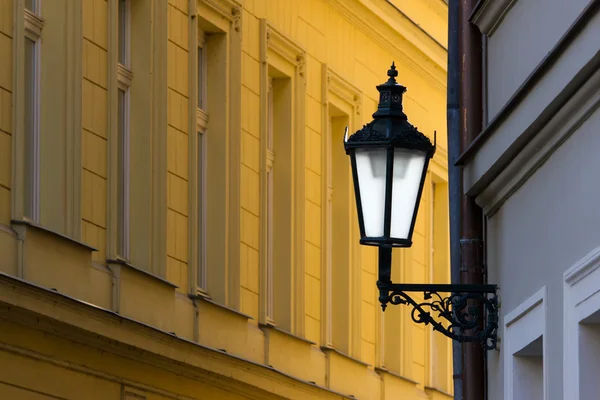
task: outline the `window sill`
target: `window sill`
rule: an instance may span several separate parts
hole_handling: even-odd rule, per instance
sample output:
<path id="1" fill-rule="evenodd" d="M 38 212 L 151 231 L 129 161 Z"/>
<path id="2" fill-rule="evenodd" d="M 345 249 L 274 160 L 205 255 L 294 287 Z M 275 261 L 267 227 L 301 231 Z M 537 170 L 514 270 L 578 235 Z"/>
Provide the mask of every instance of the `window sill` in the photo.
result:
<path id="1" fill-rule="evenodd" d="M 388 370 L 387 368 L 383 367 L 375 367 L 375 372 L 379 374 L 388 374 L 397 378 L 413 383 L 413 384 L 417 385 L 420 383 L 418 382 L 402 375 Z M 431 389 L 436 390 L 438 389 L 435 389 L 431 388 Z M 440 392 L 444 394 L 446 393 L 442 392 Z"/>
<path id="2" fill-rule="evenodd" d="M 432 391 L 437 392 L 444 395 L 449 397 L 453 397 L 453 395 L 452 394 L 440 389 L 434 387 L 428 386 L 424 386 L 424 389 L 427 391 Z M 405 377 L 404 379 L 406 379 Z"/>
<path id="3" fill-rule="evenodd" d="M 269 323 L 259 323 L 259 328 L 264 331 L 265 330 L 270 331 L 268 330 L 274 331 L 281 334 L 297 340 L 309 345 L 316 345 L 316 343 L 304 338 L 289 332 L 280 328 L 279 328 L 273 324 Z"/>
<path id="4" fill-rule="evenodd" d="M 194 301 L 197 300 L 203 301 L 217 307 L 237 315 L 252 321 L 253 317 L 250 316 L 232 308 L 218 303 L 212 300 L 208 294 L 202 293 L 196 294 L 191 294 L 187 296 Z"/>
<path id="5" fill-rule="evenodd" d="M 108 265 L 115 265 L 123 267 L 126 267 L 131 270 L 139 273 L 144 275 L 157 281 L 165 284 L 169 286 L 174 289 L 178 289 L 178 286 L 167 280 L 151 273 L 133 265 L 126 261 L 121 259 L 108 259 L 107 262 Z"/>
<path id="6" fill-rule="evenodd" d="M 64 239 L 70 242 L 86 249 L 90 251 L 97 251 L 99 250 L 83 242 L 82 242 L 43 226 L 31 220 L 24 219 L 22 220 L 11 220 L 11 226 L 23 226 L 35 229 L 48 234 L 59 238 Z"/>
<path id="7" fill-rule="evenodd" d="M 325 353 L 331 352 L 336 354 L 342 357 L 366 367 L 371 367 L 371 365 L 369 364 L 344 353 L 330 346 L 321 346 L 321 350 Z"/>

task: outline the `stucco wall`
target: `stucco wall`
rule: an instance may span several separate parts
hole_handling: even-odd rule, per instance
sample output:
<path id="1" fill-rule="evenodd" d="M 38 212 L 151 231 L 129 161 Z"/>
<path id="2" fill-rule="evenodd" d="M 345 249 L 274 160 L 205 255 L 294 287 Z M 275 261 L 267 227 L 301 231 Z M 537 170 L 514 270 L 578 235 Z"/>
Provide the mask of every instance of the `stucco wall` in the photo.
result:
<path id="1" fill-rule="evenodd" d="M 353 132 L 369 121 L 379 99 L 375 86 L 385 81 L 391 62 L 395 59 L 400 81 L 409 88 L 403 105 L 412 122 L 430 137 L 438 130 L 438 148 L 428 176 L 411 248 L 394 255 L 396 278 L 411 282 L 448 281 L 445 110 L 446 54 L 444 33 L 447 6 L 442 0 L 400 11 L 384 0 L 161 0 L 131 1 L 129 32 L 131 63 L 118 68 L 118 0 L 81 0 L 59 13 L 45 0 L 39 17 L 25 11 L 23 0 L 0 0 L 0 285 L 39 286 L 54 306 L 46 317 L 81 327 L 94 319 L 84 312 L 98 309 L 134 330 L 150 327 L 158 335 L 144 348 L 141 339 L 132 340 L 136 346 L 190 366 L 193 352 L 201 348 L 221 358 L 200 366 L 223 378 L 248 370 L 267 371 L 264 380 L 245 373 L 254 398 L 265 398 L 265 391 L 284 398 L 330 398 L 349 394 L 361 399 L 422 398 L 427 391 L 432 398 L 447 398 L 452 390 L 450 340 L 410 321 L 408 308 L 397 307 L 382 314 L 376 295 L 377 252 L 352 240 L 351 262 L 335 263 L 351 284 L 348 296 L 333 296 L 331 286 L 343 286 L 337 273 L 333 285 L 325 282 L 331 276 L 328 198 L 342 180 L 326 166 L 333 146 L 342 152 L 341 134 L 347 124 Z M 24 220 L 23 146 L 23 81 L 25 17 L 30 25 L 45 20 L 41 32 L 41 181 L 41 218 L 34 222 Z M 277 118 L 276 141 L 294 143 L 276 155 L 275 170 L 285 171 L 275 185 L 294 218 L 272 236 L 294 237 L 289 261 L 270 264 L 286 274 L 267 274 L 267 220 L 266 193 L 268 77 L 294 91 L 277 100 Z M 125 174 L 129 179 L 128 217 L 120 216 L 117 183 Z M 37 296 L 20 295 L 0 289 L 0 311 Z M 129 86 L 129 118 L 124 116 L 119 134 L 117 93 Z M 77 321 L 66 322 L 58 301 L 76 298 Z M 199 90 L 197 48 L 203 41 L 207 86 Z M 97 335 L 123 341 L 106 321 L 85 329 Z M 344 317 L 353 323 L 337 324 L 328 309 L 329 303 L 347 305 Z M 129 255 L 120 253 L 118 235 L 128 236 L 117 221 L 129 221 Z M 352 214 L 345 225 L 330 223 L 331 237 L 347 234 L 346 225 L 356 226 L 357 218 Z M 129 169 L 118 166 L 119 143 L 129 141 Z M 352 342 L 347 350 L 328 339 L 332 331 Z M 33 351 L 38 339 L 33 333 L 21 346 Z M 268 301 L 281 313 L 268 322 Z M 55 51 L 60 35 L 72 41 Z M 0 312 L 0 322 L 22 316 Z M 197 96 L 202 89 L 207 93 L 199 110 Z M 174 355 L 174 346 L 184 346 L 181 359 Z M 194 396 L 218 397 L 194 388 Z M 355 209 L 353 196 L 347 196 L 348 209 Z M 230 370 L 222 369 L 223 361 L 236 363 Z M 93 370 L 102 369 L 90 360 L 85 364 Z M 267 287 L 269 280 L 277 291 L 271 296 Z M 152 379 L 154 386 L 166 385 L 160 378 Z M 201 137 L 206 154 L 198 154 Z M 0 328 L 0 345 L 8 340 Z M 413 21 L 431 21 L 423 28 Z M 62 351 L 61 360 L 75 349 Z M 350 169 L 345 153 L 342 166 Z M 32 310 L 31 302 L 18 307 Z"/>
<path id="2" fill-rule="evenodd" d="M 548 399 L 563 399 L 562 384 L 563 272 L 598 245 L 600 234 L 600 215 L 597 211 L 597 200 L 600 196 L 600 186 L 592 183 L 595 172 L 600 170 L 600 160 L 597 156 L 600 140 L 597 128 L 600 124 L 600 111 L 596 111 L 503 206 L 488 222 L 487 237 L 489 281 L 499 284 L 502 304 L 500 326 L 502 335 L 503 317 L 546 284 L 547 290 L 547 321 L 545 341 L 548 348 Z M 490 400 L 503 399 L 503 358 L 500 352 L 491 351 L 489 355 Z"/>
<path id="3" fill-rule="evenodd" d="M 514 93 L 532 71 L 546 55 L 574 21 L 582 10 L 589 2 L 585 0 L 523 0 L 516 1 L 501 23 L 488 40 L 488 63 L 489 67 L 488 84 L 488 115 L 491 120 Z"/>

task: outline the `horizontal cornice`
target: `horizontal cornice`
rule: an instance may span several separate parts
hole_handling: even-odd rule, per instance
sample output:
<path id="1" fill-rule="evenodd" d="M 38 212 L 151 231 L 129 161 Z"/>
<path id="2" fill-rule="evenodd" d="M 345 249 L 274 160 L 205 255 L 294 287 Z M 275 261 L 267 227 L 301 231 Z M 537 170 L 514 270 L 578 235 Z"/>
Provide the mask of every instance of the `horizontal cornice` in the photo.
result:
<path id="1" fill-rule="evenodd" d="M 44 329 L 40 321 L 44 319 L 48 331 L 61 337 L 127 358 L 141 362 L 230 391 L 234 388 L 250 399 L 277 399 L 281 398 L 298 399 L 352 399 L 350 397 L 296 378 L 270 367 L 210 348 L 121 315 L 6 274 L 0 272 L 0 305 L 8 306 L 8 312 L 3 312 L 0 317 L 27 325 L 26 314 L 33 314 L 36 318 L 30 319 L 37 329 Z"/>
<path id="2" fill-rule="evenodd" d="M 480 0 L 472 14 L 471 21 L 480 28 L 481 33 L 487 36 L 491 36 L 496 28 L 511 8 L 518 0 Z"/>
<path id="3" fill-rule="evenodd" d="M 511 162 L 486 186 L 476 198 L 477 203 L 488 217 L 493 216 L 507 199 L 520 188 L 569 137 L 600 107 L 600 71 L 597 71 L 576 94 L 572 96 L 569 100 L 537 134 L 515 156 L 511 158 Z"/>
<path id="4" fill-rule="evenodd" d="M 479 134 L 475 138 L 459 157 L 456 162 L 456 165 L 464 165 L 470 161 L 484 144 L 490 138 L 518 107 L 534 89 L 537 84 L 551 71 L 553 67 L 570 46 L 578 37 L 592 19 L 600 10 L 600 0 L 590 0 L 590 2 L 552 49 L 531 73 L 497 114 Z"/>
<path id="5" fill-rule="evenodd" d="M 392 54 L 399 60 L 403 60 L 406 65 L 425 78 L 434 86 L 445 90 L 446 86 L 447 54 L 446 50 L 404 16 L 396 11 L 386 0 L 325 0 L 329 5 L 370 38 Z M 384 12 L 385 8 L 392 12 Z"/>
<path id="6" fill-rule="evenodd" d="M 436 38 L 414 20 L 405 12 L 397 6 L 390 0 L 385 0 L 387 4 L 388 4 L 410 22 L 414 27 L 422 32 L 433 41 L 440 47 L 443 48 L 447 53 L 447 46 L 443 44 Z M 439 0 L 438 2 L 431 3 L 430 6 L 438 6 L 439 9 L 445 9 L 447 12 L 447 4 L 443 0 Z M 419 3 L 424 4 L 425 3 Z"/>

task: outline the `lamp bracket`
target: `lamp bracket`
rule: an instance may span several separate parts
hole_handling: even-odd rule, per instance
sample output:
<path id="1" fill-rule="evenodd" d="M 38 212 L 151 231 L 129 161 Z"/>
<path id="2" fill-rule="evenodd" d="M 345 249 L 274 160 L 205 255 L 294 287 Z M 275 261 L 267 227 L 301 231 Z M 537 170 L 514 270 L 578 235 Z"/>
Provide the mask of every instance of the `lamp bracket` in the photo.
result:
<path id="1" fill-rule="evenodd" d="M 412 307 L 411 316 L 414 322 L 433 325 L 433 329 L 458 342 L 478 342 L 487 350 L 496 349 L 498 322 L 498 308 L 497 285 L 479 284 L 400 284 L 379 281 L 377 284 L 380 294 L 379 298 L 384 312 L 388 303 L 393 305 L 404 304 Z M 411 293 L 422 293 L 422 300 Z M 479 308 L 483 306 L 483 314 Z"/>

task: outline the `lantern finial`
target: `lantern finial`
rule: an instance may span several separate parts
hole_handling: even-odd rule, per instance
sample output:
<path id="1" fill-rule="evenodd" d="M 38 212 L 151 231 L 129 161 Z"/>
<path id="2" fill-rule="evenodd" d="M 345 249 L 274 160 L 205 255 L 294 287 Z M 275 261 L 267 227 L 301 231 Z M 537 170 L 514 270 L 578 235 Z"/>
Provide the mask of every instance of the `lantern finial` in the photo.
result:
<path id="1" fill-rule="evenodd" d="M 395 79 L 398 75 L 398 71 L 397 71 L 395 66 L 395 62 L 393 60 L 391 67 L 388 71 L 387 74 L 389 78 L 388 81 L 388 83 L 396 83 L 396 79 Z"/>
<path id="2" fill-rule="evenodd" d="M 406 119 L 406 115 L 403 113 L 402 96 L 406 91 L 406 87 L 400 84 L 395 80 L 398 75 L 398 71 L 396 69 L 395 62 L 393 62 L 390 68 L 387 72 L 387 76 L 390 78 L 384 83 L 377 86 L 377 89 L 380 93 L 380 100 L 378 105 L 378 109 L 373 115 L 374 118 L 396 117 L 397 118 Z"/>

